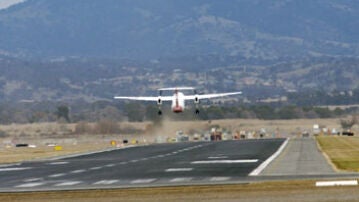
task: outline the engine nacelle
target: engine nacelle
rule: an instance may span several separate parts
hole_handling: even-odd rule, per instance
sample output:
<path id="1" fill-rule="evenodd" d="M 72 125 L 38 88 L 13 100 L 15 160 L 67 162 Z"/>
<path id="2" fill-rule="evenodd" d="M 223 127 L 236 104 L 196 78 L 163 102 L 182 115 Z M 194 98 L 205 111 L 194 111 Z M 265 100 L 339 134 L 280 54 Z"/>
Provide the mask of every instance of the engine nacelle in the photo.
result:
<path id="1" fill-rule="evenodd" d="M 162 105 L 162 100 L 160 95 L 157 100 L 157 105 Z"/>
<path id="2" fill-rule="evenodd" d="M 200 98 L 199 100 L 198 95 L 196 95 L 194 99 L 194 103 L 197 104 L 201 103 L 200 102 Z"/>

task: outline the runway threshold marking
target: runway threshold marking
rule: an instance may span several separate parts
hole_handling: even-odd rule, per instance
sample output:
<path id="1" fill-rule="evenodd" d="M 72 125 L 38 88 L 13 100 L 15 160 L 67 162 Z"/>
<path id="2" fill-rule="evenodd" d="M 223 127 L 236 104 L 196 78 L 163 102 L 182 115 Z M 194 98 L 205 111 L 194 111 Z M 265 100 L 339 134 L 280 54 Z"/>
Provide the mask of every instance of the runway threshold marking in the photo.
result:
<path id="1" fill-rule="evenodd" d="M 192 164 L 228 164 L 245 163 L 254 163 L 258 162 L 258 159 L 244 159 L 242 160 L 210 160 L 198 161 L 194 161 L 190 163 Z"/>
<path id="2" fill-rule="evenodd" d="M 169 168 L 164 171 L 166 172 L 182 172 L 191 171 L 194 169 L 192 168 Z"/>
<path id="3" fill-rule="evenodd" d="M 251 176 L 256 176 L 260 174 L 278 155 L 279 157 L 279 155 L 284 149 L 288 143 L 289 139 L 288 137 L 282 144 L 276 152 L 261 164 L 248 175 Z"/>

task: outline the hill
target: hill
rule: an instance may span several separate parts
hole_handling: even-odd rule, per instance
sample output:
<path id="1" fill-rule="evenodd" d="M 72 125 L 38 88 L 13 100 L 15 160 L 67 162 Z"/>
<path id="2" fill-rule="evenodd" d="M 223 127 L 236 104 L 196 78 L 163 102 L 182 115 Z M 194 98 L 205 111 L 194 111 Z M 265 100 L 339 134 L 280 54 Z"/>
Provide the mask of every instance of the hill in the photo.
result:
<path id="1" fill-rule="evenodd" d="M 355 1 L 325 0 L 301 1 L 283 0 L 273 1 L 259 0 L 243 1 L 229 0 L 225 1 L 209 0 L 186 1 L 166 0 L 154 0 L 150 1 L 138 0 L 60 0 L 28 0 L 24 2 L 0 11 L 0 49 L 2 54 L 32 58 L 85 57 L 100 57 L 130 59 L 146 61 L 155 59 L 210 55 L 221 56 L 235 56 L 247 58 L 266 59 L 331 55 L 332 56 L 352 56 L 358 54 L 359 46 L 359 2 Z"/>

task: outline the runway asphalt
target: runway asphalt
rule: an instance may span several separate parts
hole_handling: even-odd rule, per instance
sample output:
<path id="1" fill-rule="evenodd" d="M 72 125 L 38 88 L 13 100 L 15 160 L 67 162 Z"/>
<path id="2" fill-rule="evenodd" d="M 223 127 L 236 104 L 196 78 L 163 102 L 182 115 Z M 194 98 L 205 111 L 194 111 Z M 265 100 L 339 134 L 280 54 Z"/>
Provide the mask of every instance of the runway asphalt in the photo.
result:
<path id="1" fill-rule="evenodd" d="M 225 141 L 215 142 L 197 142 L 166 144 L 161 144 L 128 148 L 51 161 L 28 162 L 4 167 L 0 167 L 0 191 L 4 192 L 11 191 L 64 190 L 115 187 L 127 187 L 160 186 L 194 184 L 210 184 L 247 182 L 249 173 L 256 168 L 279 148 L 285 139 L 262 139 L 260 140 Z"/>
<path id="2" fill-rule="evenodd" d="M 297 141 L 282 139 L 257 139 L 251 140 L 208 142 L 195 142 L 151 145 L 127 148 L 55 160 L 42 161 L 0 166 L 0 192 L 36 191 L 114 188 L 164 186 L 218 184 L 247 183 L 258 181 L 264 181 L 298 179 L 311 179 L 346 178 L 359 177 L 357 173 L 346 173 L 322 172 L 318 171 L 317 167 L 301 165 L 315 163 L 310 153 L 315 148 L 310 140 Z M 253 175 L 253 171 L 257 170 L 269 159 L 282 149 L 284 150 L 275 161 L 271 162 L 265 170 Z M 296 153 L 298 147 L 302 152 L 306 151 L 305 155 Z M 299 171 L 300 168 L 310 169 L 305 172 Z M 286 170 L 295 170 L 295 173 L 286 172 Z M 316 172 L 310 172 L 317 168 Z M 289 161 L 290 156 L 294 157 Z"/>
<path id="3" fill-rule="evenodd" d="M 316 140 L 312 137 L 308 137 L 304 138 L 293 138 L 289 143 L 285 149 L 260 175 L 275 176 L 279 176 L 312 175 L 325 175 L 336 174 L 336 173 L 330 164 L 326 160 L 322 154 L 319 150 L 317 146 Z"/>

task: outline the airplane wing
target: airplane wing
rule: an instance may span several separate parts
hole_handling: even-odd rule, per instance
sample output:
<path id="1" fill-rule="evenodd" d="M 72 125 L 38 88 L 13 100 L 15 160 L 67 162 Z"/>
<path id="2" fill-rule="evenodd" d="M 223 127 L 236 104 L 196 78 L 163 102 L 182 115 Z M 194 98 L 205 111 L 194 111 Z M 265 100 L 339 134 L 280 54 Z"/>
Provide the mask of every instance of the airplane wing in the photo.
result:
<path id="1" fill-rule="evenodd" d="M 125 96 L 115 96 L 114 99 L 130 100 L 147 101 L 158 101 L 159 97 L 162 101 L 170 101 L 172 100 L 172 96 L 168 96 L 154 97 L 155 96 L 149 97 L 133 97 L 129 96 L 131 97 Z"/>
<path id="2" fill-rule="evenodd" d="M 242 94 L 242 92 L 231 92 L 227 93 L 221 93 L 211 94 L 195 95 L 191 95 L 185 96 L 185 100 L 193 100 L 197 97 L 199 99 L 209 99 L 218 97 L 222 97 L 226 96 Z"/>

